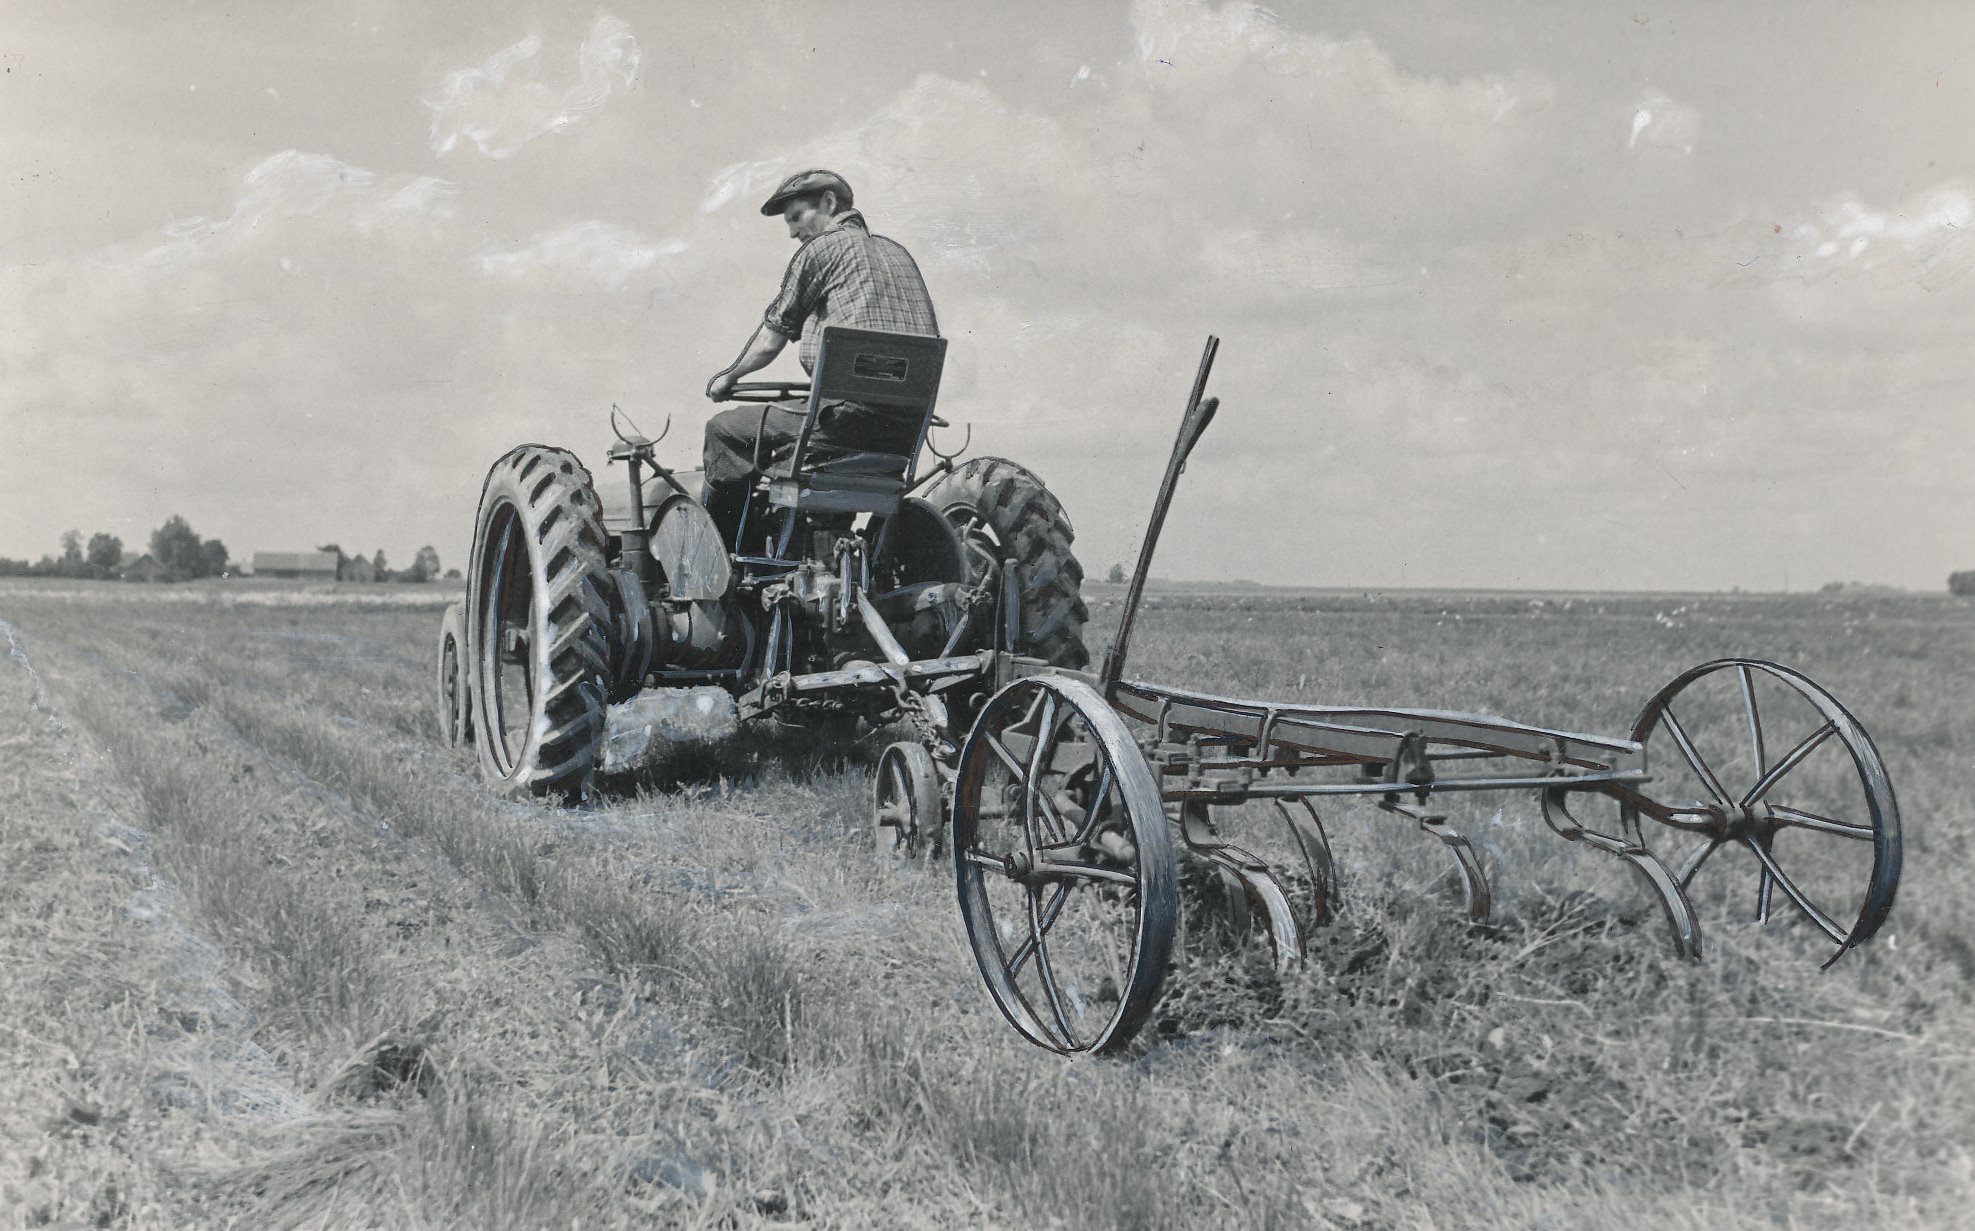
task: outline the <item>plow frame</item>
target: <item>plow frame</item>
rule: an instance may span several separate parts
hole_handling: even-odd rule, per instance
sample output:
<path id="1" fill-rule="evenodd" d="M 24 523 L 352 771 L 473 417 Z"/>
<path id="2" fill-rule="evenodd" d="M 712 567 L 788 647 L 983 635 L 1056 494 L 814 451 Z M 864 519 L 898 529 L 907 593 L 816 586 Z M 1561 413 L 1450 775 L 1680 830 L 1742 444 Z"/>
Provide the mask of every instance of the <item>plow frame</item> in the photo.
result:
<path id="1" fill-rule="evenodd" d="M 1876 933 L 1892 908 L 1900 867 L 1899 817 L 1889 778 L 1868 735 L 1836 699 L 1802 674 L 1760 659 L 1720 659 L 1692 668 L 1650 700 L 1628 738 L 1598 736 L 1454 710 L 1285 703 L 1234 698 L 1123 677 L 1156 543 L 1188 457 L 1219 407 L 1205 392 L 1219 340 L 1209 338 L 1147 527 L 1114 638 L 1095 676 L 1001 653 L 991 656 L 997 692 L 961 745 L 947 743 L 940 771 L 950 799 L 951 854 L 969 939 L 992 997 L 1011 1025 L 1036 1044 L 1063 1053 L 1116 1051 L 1151 1013 L 1168 964 L 1179 908 L 1174 851 L 1205 862 L 1219 875 L 1240 911 L 1258 914 L 1281 972 L 1301 964 L 1306 925 L 1326 922 L 1337 905 L 1337 878 L 1318 800 L 1363 799 L 1433 836 L 1456 862 L 1470 919 L 1486 919 L 1494 896 L 1470 841 L 1430 804 L 1446 793 L 1532 790 L 1553 833 L 1616 858 L 1637 872 L 1661 907 L 1676 955 L 1700 959 L 1703 929 L 1686 888 L 1711 854 L 1725 846 L 1745 847 L 1758 861 L 1757 920 L 1767 922 L 1773 898 L 1788 901 L 1836 946 L 1825 967 Z M 1819 908 L 1773 858 L 1772 841 L 1786 827 L 1872 845 L 1871 871 L 1857 918 L 1848 927 Z M 1739 690 L 1756 780 L 1742 793 L 1724 786 L 1673 712 L 1684 689 L 1719 672 Z M 1834 737 L 1851 755 L 1867 822 L 1777 804 L 1777 784 Z M 1223 838 L 1213 810 L 1258 800 L 1273 805 L 1307 874 L 1307 903 L 1299 918 L 1277 867 Z M 1109 928 L 1111 954 L 1082 975 L 1062 973 L 1075 941 L 1058 926 L 1077 887 L 1094 890 L 1101 901 L 1093 928 Z M 1766 746 L 1757 680 L 1806 701 L 1822 723 L 1780 756 Z M 1649 740 L 1658 738 L 1704 783 L 1708 798 L 1671 805 L 1650 796 Z M 1700 843 L 1675 869 L 1646 843 L 1642 816 Z M 1588 795 L 1615 805 L 1617 824 L 1597 827 L 1580 822 L 1570 805 Z M 1086 1011 L 1092 987 L 1102 988 L 1113 1011 Z M 997 911 L 994 892 L 1016 895 Z"/>

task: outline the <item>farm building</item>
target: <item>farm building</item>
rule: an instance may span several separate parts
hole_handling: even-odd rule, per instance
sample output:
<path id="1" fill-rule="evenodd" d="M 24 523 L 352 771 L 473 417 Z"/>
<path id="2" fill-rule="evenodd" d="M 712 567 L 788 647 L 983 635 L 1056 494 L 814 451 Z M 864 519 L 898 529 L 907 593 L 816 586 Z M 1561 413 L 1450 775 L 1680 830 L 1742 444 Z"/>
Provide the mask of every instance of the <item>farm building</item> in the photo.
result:
<path id="1" fill-rule="evenodd" d="M 253 558 L 254 576 L 280 578 L 333 581 L 337 579 L 337 558 L 335 554 L 323 552 L 255 552 Z"/>
<path id="2" fill-rule="evenodd" d="M 167 570 L 151 554 L 147 553 L 134 560 L 124 563 L 117 574 L 120 579 L 145 582 L 159 582 L 167 579 Z"/>

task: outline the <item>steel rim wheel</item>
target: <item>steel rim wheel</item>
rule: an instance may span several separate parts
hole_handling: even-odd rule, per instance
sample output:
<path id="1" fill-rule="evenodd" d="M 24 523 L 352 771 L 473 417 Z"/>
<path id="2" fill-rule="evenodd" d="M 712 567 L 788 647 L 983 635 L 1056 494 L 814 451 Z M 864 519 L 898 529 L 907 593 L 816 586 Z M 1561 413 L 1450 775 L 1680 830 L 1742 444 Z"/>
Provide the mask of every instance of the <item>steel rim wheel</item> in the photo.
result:
<path id="1" fill-rule="evenodd" d="M 1668 684 L 1643 709 L 1631 737 L 1647 747 L 1647 763 L 1665 784 L 1689 797 L 1656 816 L 1662 823 L 1695 835 L 1673 875 L 1690 897 L 1707 896 L 1702 870 L 1726 871 L 1721 854 L 1739 854 L 1754 888 L 1730 889 L 1717 874 L 1713 896 L 1739 892 L 1758 923 L 1779 915 L 1803 922 L 1837 948 L 1825 966 L 1875 934 L 1892 910 L 1900 873 L 1901 849 L 1898 806 L 1883 762 L 1864 727 L 1826 690 L 1797 671 L 1756 659 L 1724 659 L 1697 666 Z"/>
<path id="2" fill-rule="evenodd" d="M 465 672 L 465 627 L 461 605 L 456 603 L 446 607 L 442 620 L 437 661 L 437 715 L 443 741 L 451 748 L 471 742 L 472 728 L 468 687 Z"/>
<path id="3" fill-rule="evenodd" d="M 1171 836 L 1156 780 L 1121 719 L 1088 684 L 1059 677 L 1037 676 L 1016 681 L 993 697 L 977 720 L 961 754 L 952 819 L 957 890 L 968 937 L 991 996 L 1008 1022 L 1032 1042 L 1059 1053 L 1110 1052 L 1126 1044 L 1152 1012 L 1167 965 L 1177 918 L 1177 872 Z"/>
<path id="4" fill-rule="evenodd" d="M 942 851 L 944 831 L 940 785 L 930 753 L 920 744 L 900 741 L 889 745 L 880 757 L 874 789 L 875 839 L 877 853 L 882 857 L 911 859 L 923 853 L 936 858 Z"/>

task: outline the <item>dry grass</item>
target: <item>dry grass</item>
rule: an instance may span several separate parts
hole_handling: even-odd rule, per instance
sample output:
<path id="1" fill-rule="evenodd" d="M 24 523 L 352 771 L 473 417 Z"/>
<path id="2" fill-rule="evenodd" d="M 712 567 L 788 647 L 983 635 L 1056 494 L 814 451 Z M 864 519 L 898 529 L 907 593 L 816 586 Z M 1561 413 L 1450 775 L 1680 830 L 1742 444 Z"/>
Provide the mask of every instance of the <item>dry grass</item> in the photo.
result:
<path id="1" fill-rule="evenodd" d="M 1975 910 L 1956 889 L 1972 875 L 1975 611 L 1947 600 L 1163 594 L 1145 620 L 1132 674 L 1255 695 L 1485 709 L 1588 732 L 1623 733 L 1642 699 L 1683 667 L 1725 652 L 1753 652 L 1803 667 L 1853 705 L 1886 753 L 1907 819 L 1908 874 L 1894 919 L 1875 948 L 1820 976 L 1799 933 L 1709 920 L 1707 964 L 1672 961 L 1650 902 L 1597 856 L 1556 842 L 1523 796 L 1468 800 L 1457 816 L 1485 850 L 1500 902 L 1492 927 L 1460 921 L 1435 852 L 1370 810 L 1329 817 L 1346 879 L 1347 913 L 1317 938 L 1308 970 L 1279 981 L 1255 952 L 1197 941 L 1136 1053 L 1120 1061 L 1064 1062 L 1018 1042 L 979 988 L 945 875 L 874 865 L 865 833 L 870 747 L 833 751 L 760 735 L 619 789 L 601 808 L 571 813 L 494 800 L 466 757 L 439 748 L 428 695 L 436 606 L 130 600 L 131 587 L 77 585 L 59 594 L 0 589 L 0 609 L 32 666 L 0 662 L 0 876 L 7 877 L 4 1068 L 0 1205 L 18 1225 L 607 1227 L 628 1225 L 1514 1227 L 1958 1226 L 1975 1182 L 1967 1142 L 1975 1139 Z M 1116 592 L 1092 586 L 1100 626 Z"/>

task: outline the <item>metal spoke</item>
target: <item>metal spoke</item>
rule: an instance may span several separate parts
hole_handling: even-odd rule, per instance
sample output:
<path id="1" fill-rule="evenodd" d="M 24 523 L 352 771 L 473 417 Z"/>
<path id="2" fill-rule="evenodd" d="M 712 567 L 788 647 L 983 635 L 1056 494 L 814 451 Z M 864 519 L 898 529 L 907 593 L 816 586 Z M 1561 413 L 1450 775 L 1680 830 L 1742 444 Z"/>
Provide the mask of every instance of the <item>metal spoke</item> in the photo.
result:
<path id="1" fill-rule="evenodd" d="M 1055 802 L 1045 791 L 1038 787 L 1032 793 L 1037 805 L 1038 817 L 1046 821 L 1047 837 L 1050 845 L 1062 844 L 1069 836 Z"/>
<path id="2" fill-rule="evenodd" d="M 1738 663 L 1737 668 L 1745 712 L 1749 723 L 1756 775 L 1760 778 L 1766 771 L 1765 750 L 1757 703 L 1755 698 L 1752 673 L 1746 664 Z"/>
<path id="3" fill-rule="evenodd" d="M 1055 895 L 1042 913 L 1041 931 L 1045 936 L 1054 925 L 1066 903 L 1070 890 L 1069 882 L 1065 882 L 1058 885 Z M 1019 973 L 1020 968 L 1036 951 L 1035 941 L 1032 937 L 1021 945 L 1007 963 L 1007 969 L 1011 978 Z"/>
<path id="4" fill-rule="evenodd" d="M 1771 816 L 1786 825 L 1812 831 L 1829 833 L 1848 838 L 1866 841 L 1874 840 L 1876 831 L 1873 826 L 1833 819 L 1786 806 L 1771 804 L 1769 810 Z"/>
<path id="5" fill-rule="evenodd" d="M 1038 978 L 1042 985 L 1054 1020 L 1066 1046 L 1073 1050 L 1076 1046 L 1076 1037 L 1069 1025 L 1062 1006 L 1060 990 L 1057 986 L 1043 935 L 1039 905 L 1039 895 L 1031 889 L 1027 896 L 1031 934 L 1035 948 Z"/>
<path id="6" fill-rule="evenodd" d="M 1111 761 L 1100 753 L 1099 763 L 1102 767 L 1094 789 L 1089 797 L 1085 816 L 1076 836 L 1076 841 L 1085 842 L 1092 836 L 1100 822 L 1105 803 L 1114 786 L 1114 775 Z"/>
<path id="7" fill-rule="evenodd" d="M 1758 801 L 1783 777 L 1798 765 L 1837 730 L 1835 723 L 1827 721 L 1824 725 L 1810 735 L 1760 778 L 1748 794 L 1740 802 L 1739 807 L 1748 808 Z"/>
<path id="8" fill-rule="evenodd" d="M 1732 805 L 1727 792 L 1711 769 L 1702 758 L 1668 705 L 1662 712 L 1662 718 L 1678 749 L 1708 790 L 1724 805 Z"/>
<path id="9" fill-rule="evenodd" d="M 1718 839 L 1713 839 L 1698 846 L 1683 862 L 1675 874 L 1678 883 L 1683 890 L 1687 887 L 1700 868 L 1717 848 L 1724 843 Z"/>
<path id="10" fill-rule="evenodd" d="M 1039 865 L 1038 871 L 1049 874 L 1047 879 L 1067 879 L 1071 876 L 1089 880 L 1131 886 L 1137 885 L 1137 878 L 1134 873 L 1074 860 L 1064 861 L 1050 859 Z"/>
<path id="11" fill-rule="evenodd" d="M 1007 870 L 1007 864 L 1005 860 L 970 848 L 963 852 L 963 858 L 969 862 L 991 871 L 1005 875 Z"/>
<path id="12" fill-rule="evenodd" d="M 988 747 L 1018 779 L 1023 777 L 1026 772 L 1024 765 L 1001 742 L 995 735 L 983 733 L 983 741 Z"/>
<path id="13" fill-rule="evenodd" d="M 1043 691 L 1041 695 L 1041 711 L 1027 771 L 1023 776 L 1024 802 L 1022 816 L 1026 837 L 1031 850 L 1043 844 L 1038 833 L 1038 803 L 1041 793 L 1038 785 L 1042 768 L 1052 750 L 1052 737 L 1058 708 L 1054 692 Z"/>
<path id="14" fill-rule="evenodd" d="M 1836 943 L 1843 944 L 1846 940 L 1846 933 L 1810 901 L 1774 860 L 1773 856 L 1751 837 L 1743 840 L 1762 864 L 1768 880 L 1772 881 L 1822 930 Z"/>
<path id="15" fill-rule="evenodd" d="M 899 828 L 908 818 L 910 791 L 910 785 L 905 777 L 901 763 L 887 763 L 883 768 L 885 787 L 889 795 L 889 801 L 879 811 L 879 821 Z"/>

